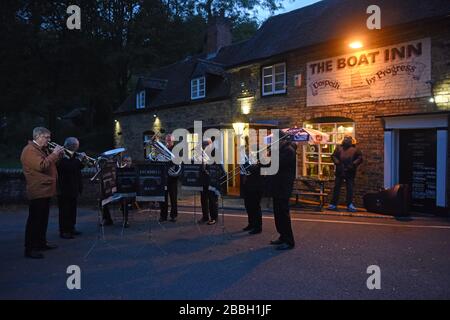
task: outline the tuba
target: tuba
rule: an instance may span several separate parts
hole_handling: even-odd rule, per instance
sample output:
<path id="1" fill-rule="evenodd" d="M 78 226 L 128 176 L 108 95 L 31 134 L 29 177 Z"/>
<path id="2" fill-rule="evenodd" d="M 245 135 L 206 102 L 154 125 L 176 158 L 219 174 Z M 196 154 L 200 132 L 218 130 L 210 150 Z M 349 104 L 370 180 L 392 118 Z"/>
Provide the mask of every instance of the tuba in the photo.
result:
<path id="1" fill-rule="evenodd" d="M 152 161 L 167 162 L 172 162 L 175 156 L 164 144 L 159 141 L 155 140 L 150 141 L 146 142 L 151 148 L 150 152 L 148 156 L 148 160 Z M 172 164 L 168 170 L 168 175 L 172 177 L 177 177 L 180 175 L 182 167 L 176 164 Z"/>

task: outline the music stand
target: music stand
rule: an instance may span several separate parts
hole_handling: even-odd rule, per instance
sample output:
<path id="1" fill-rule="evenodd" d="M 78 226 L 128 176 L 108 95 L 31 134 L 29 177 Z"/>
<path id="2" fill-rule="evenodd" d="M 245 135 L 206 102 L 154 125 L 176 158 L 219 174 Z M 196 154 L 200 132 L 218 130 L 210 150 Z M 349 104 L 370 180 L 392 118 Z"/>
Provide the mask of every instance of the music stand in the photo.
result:
<path id="1" fill-rule="evenodd" d="M 193 191 L 194 200 L 193 198 L 194 205 L 193 216 L 193 222 L 196 226 L 199 233 L 203 233 L 198 223 L 197 218 L 196 211 L 197 207 L 196 200 L 196 196 L 197 192 L 203 191 L 203 187 L 200 180 L 200 164 L 184 164 L 182 173 L 181 178 L 181 185 L 182 183 L 181 189 L 188 191 Z"/>
<path id="2" fill-rule="evenodd" d="M 153 239 L 152 226 L 152 217 L 154 214 L 156 220 L 163 230 L 164 228 L 158 220 L 156 208 L 156 202 L 161 202 L 165 200 L 164 196 L 167 188 L 167 173 L 168 167 L 166 162 L 141 162 L 136 166 L 137 180 L 136 201 L 145 202 L 149 202 L 149 220 L 147 232 L 148 238 L 152 244 L 153 244 L 167 256 L 167 252 L 158 245 Z M 143 245 L 138 251 L 137 257 L 146 245 Z"/>
<path id="3" fill-rule="evenodd" d="M 225 219 L 224 200 L 223 195 L 226 194 L 226 186 L 223 180 L 226 176 L 224 168 L 221 164 L 215 164 L 210 166 L 209 170 L 210 176 L 209 190 L 215 193 L 220 199 L 222 203 L 221 206 L 221 212 L 222 220 L 221 224 L 222 230 L 222 234 L 229 233 L 226 229 L 225 224 Z M 212 233 L 214 232 L 217 226 L 215 225 Z M 219 203 L 218 205 L 218 211 L 219 209 Z"/>
<path id="4" fill-rule="evenodd" d="M 112 248 L 118 250 L 105 241 L 105 236 L 103 220 L 103 207 L 113 201 L 112 195 L 116 191 L 115 162 L 108 161 L 102 163 L 98 168 L 97 172 L 91 180 L 92 181 L 99 181 L 100 194 L 100 198 L 98 200 L 99 207 L 98 210 L 97 237 L 93 244 L 88 251 L 84 257 L 85 261 L 100 241 Z"/>

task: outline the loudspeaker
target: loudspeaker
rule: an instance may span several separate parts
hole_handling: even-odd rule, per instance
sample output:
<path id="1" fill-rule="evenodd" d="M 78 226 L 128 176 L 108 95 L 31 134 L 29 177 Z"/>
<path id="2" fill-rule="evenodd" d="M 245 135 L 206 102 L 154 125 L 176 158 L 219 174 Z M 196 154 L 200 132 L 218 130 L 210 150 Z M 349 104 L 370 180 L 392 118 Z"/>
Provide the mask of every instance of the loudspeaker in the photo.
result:
<path id="1" fill-rule="evenodd" d="M 377 193 L 373 193 L 365 194 L 363 198 L 364 203 L 364 207 L 370 212 L 390 215 L 397 216 L 404 216 L 408 215 L 410 203 L 410 199 L 409 186 L 405 184 L 397 184 L 392 188 L 381 191 Z"/>

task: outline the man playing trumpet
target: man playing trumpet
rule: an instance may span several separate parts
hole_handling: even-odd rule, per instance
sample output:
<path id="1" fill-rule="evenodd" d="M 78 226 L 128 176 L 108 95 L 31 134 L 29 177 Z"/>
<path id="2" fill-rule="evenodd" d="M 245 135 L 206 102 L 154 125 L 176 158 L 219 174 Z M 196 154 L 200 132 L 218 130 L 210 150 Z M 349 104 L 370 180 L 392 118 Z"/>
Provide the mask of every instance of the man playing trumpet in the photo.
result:
<path id="1" fill-rule="evenodd" d="M 77 199 L 82 191 L 82 178 L 81 171 L 84 166 L 84 161 L 87 156 L 83 153 L 77 153 L 79 146 L 79 142 L 77 138 L 73 137 L 69 137 L 64 141 L 65 157 L 59 161 L 57 165 L 58 175 L 58 196 L 59 218 L 59 225 L 60 237 L 64 239 L 72 239 L 76 235 L 80 235 L 81 233 L 75 229 L 77 212 Z"/>
<path id="2" fill-rule="evenodd" d="M 51 138 L 51 134 L 49 130 L 43 127 L 37 127 L 33 129 L 33 141 L 29 141 L 22 151 L 21 157 L 21 161 L 26 182 L 27 196 L 29 200 L 29 213 L 26 225 L 25 238 L 25 258 L 41 259 L 45 256 L 39 251 L 53 249 L 57 247 L 48 243 L 46 239 L 46 235 L 48 224 L 49 214 L 50 198 L 56 194 L 57 170 L 56 163 L 64 153 L 62 146 L 56 146 L 51 153 L 48 148 L 48 143 Z"/>

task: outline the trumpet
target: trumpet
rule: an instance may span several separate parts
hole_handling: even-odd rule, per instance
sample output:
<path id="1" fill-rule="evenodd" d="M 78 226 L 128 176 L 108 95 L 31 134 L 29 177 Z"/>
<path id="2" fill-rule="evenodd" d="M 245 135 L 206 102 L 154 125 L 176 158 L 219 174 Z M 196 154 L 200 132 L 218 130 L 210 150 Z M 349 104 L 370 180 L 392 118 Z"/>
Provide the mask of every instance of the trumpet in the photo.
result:
<path id="1" fill-rule="evenodd" d="M 70 157 L 73 154 L 81 161 L 87 165 L 87 166 L 92 167 L 96 166 L 97 162 L 97 160 L 82 153 L 76 152 L 74 152 L 66 148 L 65 147 L 50 141 L 49 143 L 48 141 L 48 147 L 50 151 L 53 151 L 58 146 L 62 148 L 66 157 Z"/>

